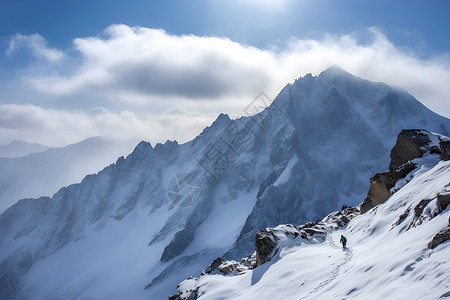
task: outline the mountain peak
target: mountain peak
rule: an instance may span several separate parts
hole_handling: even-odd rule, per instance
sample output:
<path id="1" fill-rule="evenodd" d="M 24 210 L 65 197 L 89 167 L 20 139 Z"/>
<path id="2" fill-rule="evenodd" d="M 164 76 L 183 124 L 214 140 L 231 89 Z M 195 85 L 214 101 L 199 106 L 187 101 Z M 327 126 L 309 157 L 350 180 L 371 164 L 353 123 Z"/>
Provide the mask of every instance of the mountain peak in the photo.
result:
<path id="1" fill-rule="evenodd" d="M 339 76 L 353 76 L 352 74 L 346 71 L 339 66 L 337 65 L 332 65 L 332 66 L 323 71 L 319 74 L 319 77 L 324 75 Z"/>

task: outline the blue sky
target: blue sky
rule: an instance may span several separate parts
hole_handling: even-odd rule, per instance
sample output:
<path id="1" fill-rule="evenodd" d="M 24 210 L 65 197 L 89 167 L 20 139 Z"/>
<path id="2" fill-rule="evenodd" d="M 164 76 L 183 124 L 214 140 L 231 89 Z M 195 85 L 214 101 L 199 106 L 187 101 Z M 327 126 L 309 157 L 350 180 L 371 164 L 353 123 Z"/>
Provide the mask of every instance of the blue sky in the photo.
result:
<path id="1" fill-rule="evenodd" d="M 337 64 L 358 76 L 403 87 L 436 112 L 450 117 L 449 95 L 450 67 L 450 1 L 441 0 L 425 1 L 413 0 L 379 1 L 343 0 L 310 0 L 150 1 L 138 0 L 122 1 L 0 0 L 0 144 L 15 139 L 58 145 L 69 143 L 94 135 L 119 135 L 126 137 L 134 134 L 153 142 L 174 139 L 185 141 L 193 137 L 222 111 L 238 117 L 243 109 L 261 90 L 273 98 L 286 83 L 308 73 L 318 74 L 329 65 Z"/>
<path id="2" fill-rule="evenodd" d="M 122 23 L 132 26 L 139 26 L 164 29 L 169 33 L 180 35 L 185 34 L 224 36 L 236 41 L 259 47 L 267 47 L 281 42 L 290 37 L 328 33 L 342 34 L 373 26 L 381 27 L 391 41 L 398 45 L 419 49 L 425 55 L 450 51 L 450 41 L 448 37 L 450 25 L 450 2 L 445 0 L 424 1 L 420 0 L 385 0 L 377 1 L 343 0 L 293 1 L 285 0 L 201 1 L 197 0 L 185 1 L 166 0 L 162 1 L 131 0 L 127 1 L 95 0 L 97 1 L 23 0 L 19 1 L 4 0 L 0 2 L 0 35 L 3 42 L 7 41 L 11 35 L 18 33 L 27 34 L 40 33 L 55 47 L 68 47 L 75 37 L 94 36 L 110 25 Z"/>

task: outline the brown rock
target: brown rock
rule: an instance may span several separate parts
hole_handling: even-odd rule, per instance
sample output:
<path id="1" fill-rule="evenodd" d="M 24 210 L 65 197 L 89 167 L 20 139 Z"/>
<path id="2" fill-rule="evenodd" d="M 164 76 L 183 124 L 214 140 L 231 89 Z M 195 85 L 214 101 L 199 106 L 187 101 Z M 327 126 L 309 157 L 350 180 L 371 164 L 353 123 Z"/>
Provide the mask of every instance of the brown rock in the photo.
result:
<path id="1" fill-rule="evenodd" d="M 430 141 L 429 137 L 421 132 L 420 130 L 402 130 L 398 137 L 395 145 L 392 149 L 390 154 L 391 160 L 389 168 L 391 170 L 395 169 L 409 161 L 422 156 L 424 152 L 419 148 L 426 146 Z"/>
<path id="2" fill-rule="evenodd" d="M 448 227 L 443 229 L 433 237 L 433 238 L 428 244 L 428 248 L 430 249 L 434 249 L 434 248 L 450 239 L 450 227 Z"/>
<path id="3" fill-rule="evenodd" d="M 437 205 L 439 209 L 439 213 L 443 212 L 447 207 L 450 203 L 450 194 L 438 194 L 437 197 Z"/>
<path id="4" fill-rule="evenodd" d="M 377 173 L 374 177 L 370 178 L 370 186 L 368 194 L 366 198 L 360 206 L 361 214 L 366 212 L 375 206 L 385 202 L 391 195 L 390 190 L 394 187 L 398 180 L 406 177 L 416 166 L 415 164 L 411 163 L 407 163 L 402 165 L 396 169 L 392 170 L 382 173 Z"/>
<path id="5" fill-rule="evenodd" d="M 396 221 L 395 225 L 400 225 L 407 217 L 409 215 L 410 209 L 407 209 L 404 213 L 400 215 L 398 220 Z"/>
<path id="6" fill-rule="evenodd" d="M 446 161 L 450 160 L 450 141 L 440 141 L 441 160 Z"/>
<path id="7" fill-rule="evenodd" d="M 205 273 L 209 274 L 215 270 L 218 270 L 218 267 L 225 261 L 222 258 L 218 257 L 211 263 L 205 271 Z"/>
<path id="8" fill-rule="evenodd" d="M 226 275 L 232 272 L 237 269 L 237 265 L 235 264 L 230 263 L 226 263 L 224 264 L 220 264 L 222 265 L 218 266 L 218 271 Z"/>
<path id="9" fill-rule="evenodd" d="M 431 202 L 431 199 L 423 199 L 425 200 L 421 200 L 421 201 L 414 209 L 415 215 L 416 217 L 420 217 L 423 212 L 424 208 Z"/>
<path id="10" fill-rule="evenodd" d="M 275 255 L 277 250 L 276 248 L 278 239 L 273 233 L 270 229 L 265 229 L 258 232 L 255 237 L 255 244 L 256 256 L 258 264 L 259 265 L 271 260 L 271 258 Z"/>

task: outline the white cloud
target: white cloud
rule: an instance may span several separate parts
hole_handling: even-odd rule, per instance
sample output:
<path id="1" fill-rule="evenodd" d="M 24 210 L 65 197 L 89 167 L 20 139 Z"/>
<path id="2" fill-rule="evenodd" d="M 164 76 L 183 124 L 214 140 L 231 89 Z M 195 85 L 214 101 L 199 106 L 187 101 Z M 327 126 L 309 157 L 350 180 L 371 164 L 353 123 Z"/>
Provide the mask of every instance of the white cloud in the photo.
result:
<path id="1" fill-rule="evenodd" d="M 76 65 L 65 59 L 63 65 L 45 68 L 46 75 L 36 72 L 29 73 L 27 78 L 37 90 L 44 94 L 51 94 L 61 98 L 80 99 L 79 107 L 89 106 L 89 100 L 103 101 L 102 106 L 110 107 L 117 103 L 126 103 L 128 112 L 114 113 L 107 111 L 86 112 L 49 110 L 33 106 L 1 107 L 9 112 L 9 123 L 2 116 L 3 124 L 15 124 L 19 129 L 0 129 L 10 135 L 16 130 L 19 135 L 14 138 L 39 136 L 44 139 L 47 134 L 63 140 L 69 136 L 71 140 L 89 135 L 110 135 L 116 133 L 124 136 L 134 134 L 152 141 L 163 141 L 167 139 L 187 140 L 193 137 L 212 121 L 220 111 L 238 116 L 244 108 L 261 90 L 273 98 L 284 85 L 307 73 L 318 74 L 329 66 L 336 64 L 356 75 L 370 80 L 381 81 L 404 88 L 432 110 L 450 117 L 450 55 L 422 59 L 411 50 L 401 48 L 392 43 L 379 29 L 371 28 L 366 31 L 344 35 L 325 35 L 320 38 L 292 38 L 283 46 L 261 49 L 237 43 L 225 38 L 188 35 L 172 35 L 162 30 L 122 25 L 112 25 L 106 29 L 103 36 L 81 38 L 75 39 L 73 44 L 78 56 Z M 30 49 L 51 60 L 70 55 L 46 47 L 42 37 L 34 35 L 30 37 L 16 36 L 16 41 L 37 41 Z M 155 108 L 178 106 L 178 109 L 157 113 Z M 153 113 L 144 117 L 141 112 L 146 108 Z M 13 52 L 16 46 L 11 44 L 8 52 Z M 18 114 L 21 109 L 29 113 Z M 359 36 L 364 36 L 364 41 L 359 40 Z M 64 69 L 64 75 L 57 72 Z M 29 112 L 35 110 L 34 115 Z"/>
<path id="2" fill-rule="evenodd" d="M 198 101 L 219 103 L 232 100 L 235 109 L 240 109 L 243 105 L 237 99 L 248 101 L 260 91 L 265 91 L 270 95 L 275 95 L 286 84 L 307 73 L 317 74 L 329 66 L 336 64 L 358 76 L 399 86 L 410 92 L 426 105 L 443 114 L 450 115 L 450 109 L 447 101 L 450 94 L 450 65 L 448 56 L 422 59 L 396 46 L 378 29 L 372 28 L 363 33 L 370 38 L 368 42 L 362 43 L 357 39 L 358 34 L 340 35 L 327 35 L 317 39 L 306 39 L 292 38 L 283 49 L 260 49 L 237 43 L 225 38 L 185 35 L 181 36 L 171 35 L 162 30 L 122 25 L 112 25 L 105 30 L 105 36 L 74 39 L 74 46 L 81 56 L 81 64 L 66 75 L 54 75 L 58 70 L 52 70 L 50 75 L 28 77 L 38 90 L 57 95 L 70 95 L 80 93 L 91 96 L 137 103 Z"/>
<path id="3" fill-rule="evenodd" d="M 131 111 L 112 112 L 104 108 L 95 108 L 89 111 L 45 109 L 34 105 L 22 105 L 9 104 L 0 106 L 0 143 L 4 144 L 13 139 L 20 139 L 31 142 L 37 142 L 53 146 L 61 146 L 73 143 L 92 136 L 103 136 L 120 139 L 124 139 L 137 137 L 154 143 L 163 142 L 167 139 L 175 139 L 182 143 L 191 139 L 202 130 L 205 125 L 212 122 L 217 115 L 211 114 L 203 114 L 197 111 L 180 108 L 174 108 L 156 116 L 148 115 L 143 118 L 139 118 Z"/>
<path id="4" fill-rule="evenodd" d="M 83 59 L 82 65 L 67 77 L 55 75 L 29 78 L 40 91 L 62 95 L 83 91 L 88 94 L 102 95 L 108 98 L 117 98 L 131 102 L 150 101 L 156 97 L 163 97 L 196 100 L 217 100 L 227 96 L 243 96 L 267 86 L 272 80 L 269 70 L 274 67 L 267 64 L 273 63 L 272 54 L 255 48 L 243 46 L 227 39 L 212 37 L 200 37 L 191 35 L 181 36 L 172 36 L 161 30 L 138 27 L 131 28 L 125 25 L 112 25 L 105 30 L 106 38 L 79 38 L 74 40 L 74 46 L 79 52 Z"/>
<path id="5" fill-rule="evenodd" d="M 37 33 L 32 35 L 27 35 L 17 34 L 12 37 L 9 42 L 9 46 L 6 52 L 7 56 L 11 56 L 22 48 L 28 48 L 35 57 L 39 59 L 43 59 L 47 61 L 53 62 L 57 62 L 61 60 L 64 55 L 62 51 L 55 49 L 49 48 L 48 49 L 46 39 Z"/>

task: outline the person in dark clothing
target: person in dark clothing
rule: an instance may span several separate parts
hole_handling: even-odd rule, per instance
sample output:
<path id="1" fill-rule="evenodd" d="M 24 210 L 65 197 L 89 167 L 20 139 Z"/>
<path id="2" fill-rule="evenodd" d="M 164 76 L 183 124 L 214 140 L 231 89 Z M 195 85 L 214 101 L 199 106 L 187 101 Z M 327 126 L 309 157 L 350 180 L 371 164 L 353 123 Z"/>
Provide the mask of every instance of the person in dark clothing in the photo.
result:
<path id="1" fill-rule="evenodd" d="M 340 243 L 343 245 L 343 249 L 347 248 L 346 247 L 346 244 L 347 240 L 345 236 L 341 235 L 340 239 Z"/>

